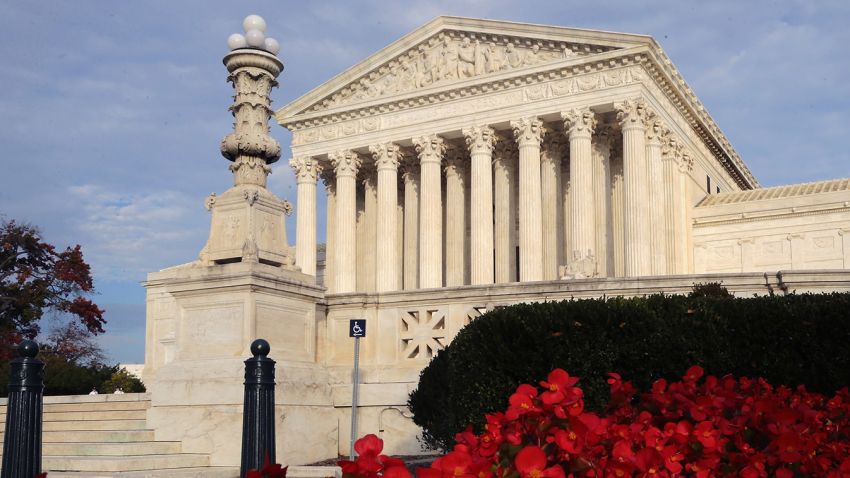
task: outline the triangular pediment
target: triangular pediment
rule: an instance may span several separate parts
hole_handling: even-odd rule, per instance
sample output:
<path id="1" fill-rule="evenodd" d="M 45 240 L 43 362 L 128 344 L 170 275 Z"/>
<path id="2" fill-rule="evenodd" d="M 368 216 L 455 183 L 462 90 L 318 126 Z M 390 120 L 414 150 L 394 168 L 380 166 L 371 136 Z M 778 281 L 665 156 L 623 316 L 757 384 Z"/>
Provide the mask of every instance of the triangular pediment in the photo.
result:
<path id="1" fill-rule="evenodd" d="M 296 116 L 319 114 L 353 108 L 387 99 L 396 99 L 442 89 L 449 89 L 458 84 L 487 80 L 500 76 L 506 76 L 550 64 L 556 64 L 621 49 L 652 44 L 652 39 L 647 36 L 499 21 L 451 17 L 438 17 L 277 111 L 278 122 L 286 122 Z"/>

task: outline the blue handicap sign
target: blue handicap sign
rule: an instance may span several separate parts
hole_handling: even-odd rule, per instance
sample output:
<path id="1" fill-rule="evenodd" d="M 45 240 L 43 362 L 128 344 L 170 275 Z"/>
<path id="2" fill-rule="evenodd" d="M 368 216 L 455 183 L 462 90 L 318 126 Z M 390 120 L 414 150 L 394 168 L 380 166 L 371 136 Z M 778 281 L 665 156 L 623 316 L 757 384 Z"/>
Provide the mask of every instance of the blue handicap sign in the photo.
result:
<path id="1" fill-rule="evenodd" d="M 366 319 L 351 319 L 349 326 L 349 337 L 353 337 L 357 338 L 366 336 Z"/>

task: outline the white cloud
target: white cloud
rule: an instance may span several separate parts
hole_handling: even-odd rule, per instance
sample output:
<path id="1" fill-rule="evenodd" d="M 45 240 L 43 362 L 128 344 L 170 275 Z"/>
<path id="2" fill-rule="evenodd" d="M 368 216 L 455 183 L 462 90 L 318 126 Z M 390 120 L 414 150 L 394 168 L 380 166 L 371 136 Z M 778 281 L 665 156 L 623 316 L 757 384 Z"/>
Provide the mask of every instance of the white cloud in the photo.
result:
<path id="1" fill-rule="evenodd" d="M 147 272 L 175 264 L 194 260 L 200 250 L 198 243 L 206 239 L 203 221 L 203 211 L 197 201 L 182 192 L 165 190 L 153 191 L 143 194 L 128 194 L 98 185 L 86 184 L 69 188 L 68 193 L 83 214 L 82 220 L 75 227 L 85 247 L 84 252 L 97 277 L 106 280 L 142 280 Z"/>

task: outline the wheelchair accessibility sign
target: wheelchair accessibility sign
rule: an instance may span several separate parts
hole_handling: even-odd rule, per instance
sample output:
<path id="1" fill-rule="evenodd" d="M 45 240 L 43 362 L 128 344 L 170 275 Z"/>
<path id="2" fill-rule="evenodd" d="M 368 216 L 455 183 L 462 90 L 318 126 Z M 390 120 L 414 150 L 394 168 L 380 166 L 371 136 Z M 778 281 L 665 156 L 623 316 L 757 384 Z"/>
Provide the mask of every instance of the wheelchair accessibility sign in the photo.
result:
<path id="1" fill-rule="evenodd" d="M 349 337 L 359 338 L 366 336 L 366 319 L 351 319 L 349 326 Z"/>

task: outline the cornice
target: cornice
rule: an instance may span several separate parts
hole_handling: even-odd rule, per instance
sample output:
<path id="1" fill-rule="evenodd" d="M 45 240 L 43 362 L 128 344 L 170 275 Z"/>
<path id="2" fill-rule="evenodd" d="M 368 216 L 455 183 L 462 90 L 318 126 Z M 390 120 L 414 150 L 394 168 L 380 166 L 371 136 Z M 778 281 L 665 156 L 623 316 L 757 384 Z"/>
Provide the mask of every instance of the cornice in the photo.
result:
<path id="1" fill-rule="evenodd" d="M 276 118 L 280 125 L 294 132 L 308 128 L 350 120 L 368 118 L 386 113 L 411 109 L 460 98 L 466 98 L 533 85 L 538 83 L 604 71 L 625 66 L 640 65 L 696 133 L 708 149 L 741 189 L 759 188 L 759 183 L 669 58 L 654 39 L 644 36 L 615 34 L 631 40 L 636 45 L 591 55 L 568 58 L 562 61 L 521 68 L 489 76 L 475 77 L 449 84 L 440 84 L 403 93 L 376 98 L 370 101 L 318 111 L 297 113 L 323 97 L 320 93 L 331 94 L 331 87 L 340 87 L 406 51 L 417 43 L 439 32 L 438 27 L 470 27 L 457 20 L 472 21 L 453 17 L 439 17 L 372 56 L 352 69 L 335 77 L 294 102 L 277 111 Z M 498 34 L 519 34 L 518 30 L 507 31 L 493 27 Z M 521 26 L 510 22 L 495 22 L 501 25 Z M 571 35 L 579 30 L 563 29 Z M 399 51 L 387 52 L 392 46 Z M 589 34 L 602 32 L 584 31 Z M 491 21 L 481 21 L 491 25 Z"/>

